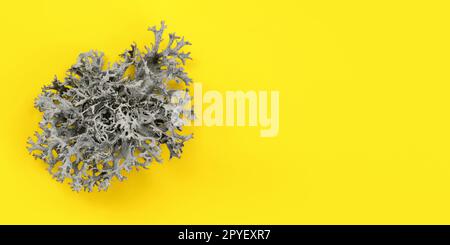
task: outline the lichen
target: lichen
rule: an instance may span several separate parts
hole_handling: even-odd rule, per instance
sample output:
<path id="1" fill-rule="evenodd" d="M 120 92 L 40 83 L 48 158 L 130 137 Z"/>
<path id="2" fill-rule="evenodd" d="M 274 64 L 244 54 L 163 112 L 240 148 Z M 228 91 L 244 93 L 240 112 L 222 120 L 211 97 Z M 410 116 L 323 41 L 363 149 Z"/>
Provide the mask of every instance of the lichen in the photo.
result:
<path id="1" fill-rule="evenodd" d="M 152 27 L 148 29 L 154 33 L 155 41 L 151 47 L 145 47 L 144 53 L 134 44 L 122 54 L 119 61 L 105 67 L 103 52 L 92 51 L 80 54 L 76 63 L 68 70 L 63 82 L 55 78 L 51 84 L 43 87 L 42 92 L 35 101 L 35 106 L 44 115 L 39 125 L 42 132 L 35 132 L 36 139 L 28 139 L 28 150 L 36 158 L 42 159 L 48 166 L 48 170 L 55 179 L 63 183 L 67 178 L 74 191 L 92 191 L 95 187 L 99 190 L 107 190 L 114 177 L 121 181 L 126 178 L 124 173 L 134 169 L 147 168 L 153 161 L 162 162 L 162 146 L 167 146 L 171 157 L 180 157 L 184 144 L 193 135 L 182 135 L 183 126 L 194 116 L 190 105 L 191 97 L 187 94 L 190 80 L 183 67 L 191 55 L 180 50 L 190 43 L 179 37 L 175 33 L 169 34 L 168 44 L 164 48 L 160 47 L 166 25 L 161 21 L 161 28 Z M 182 86 L 170 86 L 171 81 L 175 81 Z"/>

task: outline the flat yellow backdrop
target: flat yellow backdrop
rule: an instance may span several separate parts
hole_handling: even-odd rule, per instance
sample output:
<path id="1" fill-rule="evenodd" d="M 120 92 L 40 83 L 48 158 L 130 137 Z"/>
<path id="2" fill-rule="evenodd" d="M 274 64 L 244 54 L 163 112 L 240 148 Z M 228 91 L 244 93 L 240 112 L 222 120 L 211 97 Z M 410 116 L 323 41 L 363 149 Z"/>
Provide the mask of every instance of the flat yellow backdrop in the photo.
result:
<path id="1" fill-rule="evenodd" d="M 9 1 L 2 4 L 0 12 L 1 75 L 0 102 L 0 223 L 11 224 L 276 224 L 450 224 L 450 18 L 448 1 L 151 1 L 91 1 Z M 187 70 L 196 82 L 202 82 L 204 90 L 280 90 L 280 131 L 276 138 L 260 138 L 258 127 L 192 127 L 195 138 L 187 143 L 182 158 L 152 165 L 149 170 L 132 173 L 125 182 L 115 182 L 107 192 L 73 193 L 67 184 L 56 183 L 46 171 L 44 163 L 31 157 L 26 150 L 26 139 L 37 129 L 41 115 L 32 105 L 42 86 L 49 83 L 55 74 L 62 78 L 79 53 L 95 49 L 104 51 L 109 59 L 113 60 L 134 41 L 141 47 L 154 39 L 146 29 L 164 19 L 169 28 L 191 41 L 192 61 L 188 62 Z"/>

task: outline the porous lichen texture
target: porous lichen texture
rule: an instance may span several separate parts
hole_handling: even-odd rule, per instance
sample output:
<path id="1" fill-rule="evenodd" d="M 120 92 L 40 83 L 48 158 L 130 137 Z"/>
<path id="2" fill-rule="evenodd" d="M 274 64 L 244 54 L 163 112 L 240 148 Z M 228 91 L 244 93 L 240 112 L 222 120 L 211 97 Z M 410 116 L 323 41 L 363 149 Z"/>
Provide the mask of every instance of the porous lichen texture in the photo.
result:
<path id="1" fill-rule="evenodd" d="M 134 169 L 147 168 L 153 160 L 162 162 L 162 146 L 166 145 L 170 153 L 170 158 L 181 156 L 183 145 L 193 135 L 181 135 L 182 128 L 193 116 L 188 87 L 191 80 L 183 69 L 186 60 L 190 58 L 189 54 L 181 51 L 184 46 L 190 44 L 174 34 L 169 34 L 168 46 L 160 47 L 164 31 L 166 27 L 162 21 L 160 28 L 152 27 L 148 29 L 154 33 L 155 41 L 151 47 L 146 47 L 142 53 L 135 44 L 121 55 L 119 61 L 105 68 L 103 53 L 94 51 L 80 54 L 76 63 L 68 71 L 64 81 L 60 81 L 55 77 L 51 85 L 43 87 L 42 92 L 35 101 L 35 105 L 43 114 L 43 118 L 39 125 L 41 130 L 35 133 L 36 139 L 29 139 L 28 149 L 33 156 L 41 159 L 48 164 L 48 172 L 61 183 L 68 179 L 73 190 L 78 191 L 107 190 L 114 177 L 121 181 L 126 178 L 123 174 Z M 177 82 L 181 86 L 173 86 L 172 81 Z"/>

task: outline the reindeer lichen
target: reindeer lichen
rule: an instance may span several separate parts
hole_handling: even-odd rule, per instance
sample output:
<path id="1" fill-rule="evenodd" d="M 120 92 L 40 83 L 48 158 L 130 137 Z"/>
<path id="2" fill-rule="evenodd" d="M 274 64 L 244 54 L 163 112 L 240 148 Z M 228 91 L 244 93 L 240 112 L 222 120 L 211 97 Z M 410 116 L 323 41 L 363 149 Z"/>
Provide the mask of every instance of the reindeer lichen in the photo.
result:
<path id="1" fill-rule="evenodd" d="M 154 33 L 155 42 L 143 52 L 134 44 L 122 54 L 120 60 L 105 68 L 102 52 L 92 51 L 80 54 L 76 63 L 68 71 L 62 82 L 55 77 L 51 85 L 44 86 L 34 105 L 44 115 L 40 124 L 41 132 L 35 132 L 36 140 L 28 139 L 28 151 L 36 158 L 42 159 L 48 166 L 48 172 L 61 183 L 68 179 L 74 191 L 92 191 L 95 187 L 99 190 L 107 190 L 113 177 L 121 181 L 125 179 L 124 172 L 148 167 L 153 160 L 162 162 L 161 152 L 163 145 L 167 146 L 171 157 L 181 157 L 183 145 L 193 135 L 181 135 L 182 127 L 194 116 L 190 106 L 191 97 L 187 94 L 190 80 L 183 67 L 187 59 L 190 59 L 189 53 L 181 52 L 182 47 L 191 44 L 174 33 L 170 34 L 167 46 L 161 47 L 163 32 L 167 27 L 161 22 L 161 28 L 152 27 L 148 29 Z M 175 81 L 183 86 L 170 86 L 170 81 Z"/>

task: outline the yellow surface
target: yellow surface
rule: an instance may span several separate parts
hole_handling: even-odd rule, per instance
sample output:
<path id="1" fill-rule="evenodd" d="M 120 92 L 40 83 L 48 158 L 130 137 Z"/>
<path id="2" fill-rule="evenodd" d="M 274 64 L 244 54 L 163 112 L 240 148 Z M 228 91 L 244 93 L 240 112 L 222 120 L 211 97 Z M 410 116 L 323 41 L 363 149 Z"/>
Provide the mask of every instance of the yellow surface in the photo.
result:
<path id="1" fill-rule="evenodd" d="M 1 51 L 0 192 L 0 223 L 65 224 L 263 224 L 385 224 L 450 223 L 450 65 L 449 4 L 444 1 L 265 1 L 119 1 L 67 1 L 10 1 L 3 3 L 0 12 Z M 103 50 L 111 61 L 134 41 L 141 46 L 153 40 L 152 34 L 146 31 L 148 26 L 158 24 L 164 18 L 170 30 L 185 36 L 194 44 L 189 48 L 194 60 L 188 63 L 188 71 L 195 81 L 203 83 L 203 90 L 280 90 L 280 134 L 274 138 L 260 138 L 258 127 L 194 127 L 195 139 L 187 143 L 182 159 L 153 165 L 150 170 L 135 172 L 124 183 L 115 182 L 108 192 L 73 193 L 67 184 L 59 184 L 49 176 L 42 161 L 35 160 L 26 152 L 26 138 L 36 130 L 41 116 L 33 107 L 33 101 L 43 85 L 49 83 L 55 74 L 62 78 L 66 69 L 75 62 L 78 53 L 94 49 Z"/>

